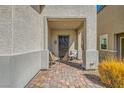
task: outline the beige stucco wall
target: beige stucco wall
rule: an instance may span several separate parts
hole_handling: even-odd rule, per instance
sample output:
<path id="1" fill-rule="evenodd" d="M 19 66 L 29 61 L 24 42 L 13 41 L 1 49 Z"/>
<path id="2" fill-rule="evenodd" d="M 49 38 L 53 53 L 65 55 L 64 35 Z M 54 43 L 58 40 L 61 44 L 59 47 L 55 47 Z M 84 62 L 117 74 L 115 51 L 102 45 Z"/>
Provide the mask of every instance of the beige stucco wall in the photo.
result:
<path id="1" fill-rule="evenodd" d="M 41 26 L 40 14 L 30 6 L 17 6 L 11 5 L 13 6 L 4 5 L 6 6 L 0 6 L 0 87 L 24 87 L 29 81 L 41 68 L 41 57 L 44 55 L 41 55 Z M 42 59 L 43 61 L 45 60 L 43 59 Z"/>
<path id="2" fill-rule="evenodd" d="M 15 6 L 9 5 L 11 6 L 6 5 L 4 6 L 0 6 L 0 55 L 7 55 L 19 53 L 24 53 L 33 51 L 37 51 L 41 50 L 41 25 L 40 14 L 35 10 L 32 7 L 28 6 Z"/>
<path id="3" fill-rule="evenodd" d="M 13 14 L 12 12 L 13 18 L 13 43 L 14 41 L 13 45 L 14 49 L 13 47 L 13 52 L 14 54 L 19 53 L 23 53 L 36 51 L 40 51 L 41 49 L 41 27 L 42 29 L 41 25 L 40 14 L 35 10 L 31 7 L 29 6 L 13 6 Z"/>
<path id="4" fill-rule="evenodd" d="M 77 44 L 76 39 L 77 41 L 76 36 L 77 38 L 76 31 L 74 30 L 51 30 L 51 33 L 50 31 L 51 34 L 52 35 L 49 34 L 49 38 L 50 38 L 50 35 L 52 37 L 51 38 L 52 39 L 50 39 L 48 39 L 52 41 L 51 42 L 51 44 L 50 43 L 50 41 L 49 42 L 49 46 L 50 44 L 51 45 L 53 45 L 48 47 L 50 47 L 52 52 L 54 52 L 56 56 L 59 56 L 58 45 L 59 41 L 58 43 L 58 36 L 61 35 L 69 35 L 69 51 L 75 49 L 77 50 L 76 47 Z M 56 44 L 54 43 L 56 40 L 57 43 Z"/>
<path id="5" fill-rule="evenodd" d="M 117 6 L 107 5 L 109 6 L 105 6 L 97 15 L 97 37 L 98 35 L 97 39 L 98 45 L 97 43 L 97 48 L 100 50 L 100 36 L 104 34 L 108 34 L 108 48 L 107 52 L 109 52 L 109 54 L 110 54 L 114 55 L 116 51 L 115 40 L 115 36 L 114 36 L 115 34 L 124 32 L 124 24 L 123 26 L 124 22 L 124 11 L 123 13 L 124 9 L 124 6 L 116 5 Z M 101 52 L 105 52 L 107 51 L 100 51 L 100 53 L 101 55 Z M 104 56 L 106 55 L 102 55 L 100 56 Z M 104 54 L 106 54 L 106 53 L 102 53 Z"/>
<path id="6" fill-rule="evenodd" d="M 11 55 L 12 49 L 12 6 L 5 6 L 1 5 L 0 8 L 0 56 L 6 56 Z"/>

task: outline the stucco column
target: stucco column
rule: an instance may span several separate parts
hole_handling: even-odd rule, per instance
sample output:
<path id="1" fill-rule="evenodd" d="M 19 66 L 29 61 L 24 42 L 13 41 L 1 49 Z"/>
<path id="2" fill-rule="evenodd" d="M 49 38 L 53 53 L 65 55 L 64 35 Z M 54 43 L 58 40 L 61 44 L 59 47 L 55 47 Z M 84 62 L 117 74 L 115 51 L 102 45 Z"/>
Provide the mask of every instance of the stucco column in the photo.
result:
<path id="1" fill-rule="evenodd" d="M 48 26 L 47 17 L 44 17 L 44 50 L 48 50 Z"/>
<path id="2" fill-rule="evenodd" d="M 82 43 L 82 30 L 84 29 L 79 29 L 78 32 L 77 36 L 78 34 L 78 59 L 82 59 L 82 47 L 81 49 Z"/>
<path id="3" fill-rule="evenodd" d="M 85 69 L 97 69 L 98 65 L 98 56 L 97 45 L 96 47 L 97 43 L 97 36 L 96 21 L 96 15 L 94 12 L 94 15 L 90 16 L 87 18 L 86 17 L 85 25 L 86 29 L 85 27 L 85 43 L 84 58 L 84 65 Z"/>

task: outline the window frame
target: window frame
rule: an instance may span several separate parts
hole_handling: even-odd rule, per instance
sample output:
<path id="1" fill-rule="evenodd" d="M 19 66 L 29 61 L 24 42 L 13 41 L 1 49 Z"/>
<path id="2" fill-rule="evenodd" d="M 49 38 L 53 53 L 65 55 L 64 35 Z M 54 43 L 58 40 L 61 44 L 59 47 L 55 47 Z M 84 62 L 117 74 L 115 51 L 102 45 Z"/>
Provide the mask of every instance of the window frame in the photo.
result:
<path id="1" fill-rule="evenodd" d="M 104 34 L 100 36 L 100 50 L 106 50 L 104 51 L 108 50 L 108 34 Z M 102 49 L 101 44 L 103 43 L 101 42 L 102 40 L 103 39 L 106 38 L 106 49 Z"/>

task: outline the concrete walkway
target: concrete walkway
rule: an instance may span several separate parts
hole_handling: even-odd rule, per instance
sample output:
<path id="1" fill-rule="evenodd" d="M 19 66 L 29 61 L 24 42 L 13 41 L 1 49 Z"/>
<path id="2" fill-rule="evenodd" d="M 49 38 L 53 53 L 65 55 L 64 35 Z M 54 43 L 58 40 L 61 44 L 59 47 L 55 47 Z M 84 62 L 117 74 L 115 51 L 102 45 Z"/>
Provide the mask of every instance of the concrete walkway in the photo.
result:
<path id="1" fill-rule="evenodd" d="M 98 76 L 98 75 L 97 71 L 87 71 L 83 70 L 83 68 L 81 66 L 81 62 L 75 61 L 77 62 L 72 62 L 62 63 L 56 62 L 56 64 L 52 65 L 48 70 L 44 71 L 40 71 L 29 83 L 26 87 L 29 88 L 99 88 L 104 87 L 101 82 Z"/>

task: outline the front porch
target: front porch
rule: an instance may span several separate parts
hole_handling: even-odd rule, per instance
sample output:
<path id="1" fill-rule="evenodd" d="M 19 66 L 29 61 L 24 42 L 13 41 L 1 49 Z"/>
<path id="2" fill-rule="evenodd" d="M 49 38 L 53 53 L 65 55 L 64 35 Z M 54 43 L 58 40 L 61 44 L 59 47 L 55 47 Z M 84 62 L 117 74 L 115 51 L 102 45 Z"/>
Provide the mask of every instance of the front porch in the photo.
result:
<path id="1" fill-rule="evenodd" d="M 48 47 L 49 51 L 53 53 L 57 58 L 63 58 L 65 55 L 70 53 L 70 51 L 74 51 L 74 49 L 77 53 L 77 54 L 76 58 L 78 59 L 82 59 L 82 51 L 84 51 L 84 39 L 85 23 L 85 19 L 81 18 L 48 18 Z"/>
<path id="2" fill-rule="evenodd" d="M 48 59 L 49 57 L 49 52 L 52 52 L 58 59 L 62 58 L 67 54 L 68 56 L 70 52 L 74 50 L 78 51 L 77 52 L 77 54 L 76 58 L 85 61 L 82 64 L 83 68 L 87 69 L 97 69 L 98 63 L 98 51 L 96 49 L 96 32 L 93 31 L 96 31 L 95 27 L 92 27 L 92 30 L 89 27 L 93 25 L 90 25 L 88 18 L 82 17 L 72 17 L 68 16 L 62 17 L 61 16 L 55 17 L 46 17 L 48 16 L 44 17 L 45 28 L 44 33 L 44 39 L 45 37 L 44 46 L 44 50 L 46 50 Z M 47 68 L 49 68 L 49 60 L 47 60 Z M 95 34 L 90 34 L 90 30 L 91 31 L 95 32 L 93 33 Z M 91 39 L 92 41 L 92 42 L 90 41 Z M 95 26 L 95 23 L 94 24 Z"/>

